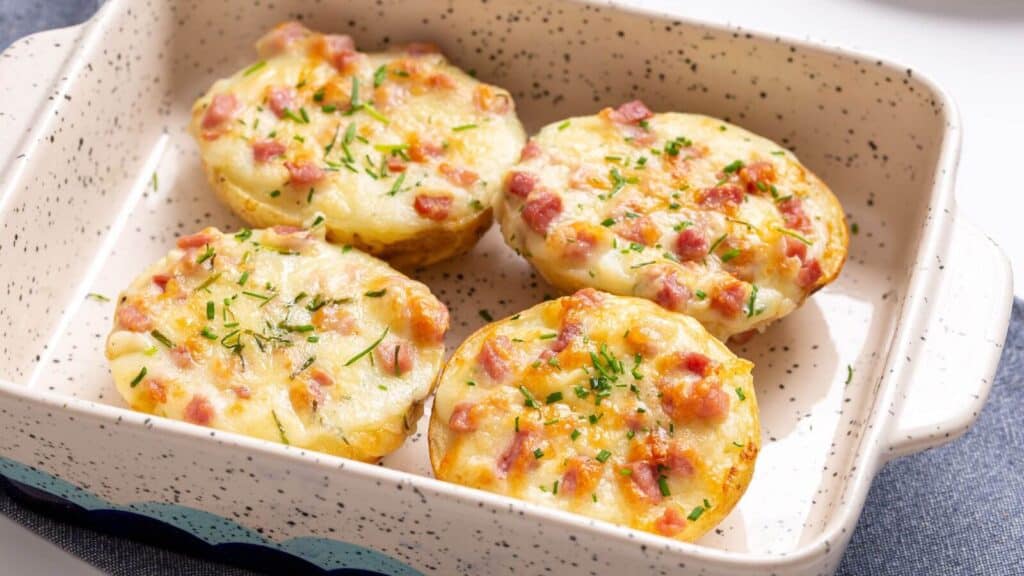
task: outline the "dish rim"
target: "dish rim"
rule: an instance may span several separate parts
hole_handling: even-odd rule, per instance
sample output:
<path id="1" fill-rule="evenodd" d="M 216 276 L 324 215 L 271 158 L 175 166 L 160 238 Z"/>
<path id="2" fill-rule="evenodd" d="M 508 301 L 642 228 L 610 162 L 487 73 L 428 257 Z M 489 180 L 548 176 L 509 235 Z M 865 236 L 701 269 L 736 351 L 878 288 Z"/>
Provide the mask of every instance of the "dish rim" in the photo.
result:
<path id="1" fill-rule="evenodd" d="M 366 481 L 405 482 L 443 498 L 504 509 L 517 507 L 539 519 L 628 543 L 651 546 L 732 567 L 758 569 L 796 567 L 819 559 L 828 553 L 834 542 L 841 542 L 851 535 L 842 533 L 858 519 L 869 488 L 889 443 L 888 430 L 899 421 L 899 413 L 876 409 L 893 403 L 894 395 L 908 384 L 908 368 L 895 359 L 921 346 L 906 335 L 920 329 L 931 317 L 921 296 L 940 280 L 934 268 L 914 268 L 906 282 L 906 297 L 899 305 L 893 330 L 889 333 L 877 390 L 869 403 L 870 415 L 863 425 L 865 431 L 855 443 L 849 476 L 842 489 L 848 496 L 817 535 L 786 553 L 742 552 L 730 551 L 670 539 L 521 500 L 445 482 L 435 478 L 299 449 L 220 430 L 218 444 L 236 446 L 276 460 L 334 469 L 346 468 Z M 742 34 L 756 40 L 779 43 L 848 60 L 869 62 L 903 75 L 910 71 L 941 107 L 940 121 L 944 123 L 927 204 L 932 213 L 943 210 L 956 214 L 953 192 L 962 138 L 959 110 L 951 96 L 926 74 L 866 50 L 848 48 L 824 40 L 795 38 L 750 27 L 722 24 L 642 6 L 621 5 L 609 0 L 560 0 L 668 22 L 677 22 L 723 34 Z M 141 431 L 147 428 L 184 439 L 209 438 L 208 429 L 101 403 L 34 388 L 0 378 L 0 394 L 89 417 L 127 424 Z M 70 45 L 74 49 L 56 70 L 50 93 L 61 94 L 76 82 L 86 59 L 101 42 L 106 23 L 116 11 L 124 10 L 123 0 L 109 0 L 88 22 L 62 30 L 80 30 Z M 33 117 L 44 120 L 22 134 L 12 148 L 22 152 L 8 160 L 6 177 L 0 179 L 0 192 L 20 180 L 43 135 L 50 130 L 63 100 L 53 97 L 44 106 L 37 106 Z M 929 217 L 919 233 L 915 256 L 943 254 L 950 243 L 944 232 L 955 227 L 951 221 Z M 0 212 L 11 196 L 0 197 Z"/>

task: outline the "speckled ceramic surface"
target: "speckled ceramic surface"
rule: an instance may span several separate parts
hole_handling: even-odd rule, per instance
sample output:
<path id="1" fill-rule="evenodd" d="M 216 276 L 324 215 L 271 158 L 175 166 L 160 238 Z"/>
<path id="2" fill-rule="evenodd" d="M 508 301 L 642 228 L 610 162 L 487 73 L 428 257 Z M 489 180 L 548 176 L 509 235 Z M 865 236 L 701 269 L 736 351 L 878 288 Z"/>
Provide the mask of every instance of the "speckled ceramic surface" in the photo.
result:
<path id="1" fill-rule="evenodd" d="M 210 513 L 226 521 L 186 524 L 202 538 L 261 537 L 304 557 L 335 561 L 329 546 L 286 543 L 340 541 L 382 562 L 424 573 L 608 573 L 613 570 L 668 574 L 682 567 L 704 574 L 829 574 L 839 560 L 875 471 L 884 460 L 946 441 L 969 427 L 986 396 L 1010 310 L 1010 276 L 1002 254 L 984 236 L 958 218 L 951 196 L 959 142 L 956 111 L 940 89 L 910 70 L 841 51 L 595 4 L 508 0 L 401 3 L 388 0 L 318 3 L 113 2 L 83 27 L 23 39 L 0 57 L 2 179 L 0 183 L 0 473 L 36 478 L 45 490 L 82 490 L 97 502 L 148 511 L 174 504 L 173 518 Z M 210 225 L 230 229 L 240 225 L 214 198 L 201 173 L 197 152 L 185 129 L 191 102 L 216 78 L 243 66 L 259 33 L 285 18 L 300 18 L 318 29 L 350 33 L 367 49 L 407 40 L 435 40 L 456 63 L 512 91 L 529 131 L 560 117 L 593 113 L 604 106 L 640 96 L 655 110 L 675 109 L 720 116 L 787 145 L 838 194 L 854 227 L 849 263 L 837 282 L 736 352 L 753 361 L 765 443 L 753 481 L 736 511 L 696 545 L 683 544 L 436 481 L 430 477 L 422 420 L 417 436 L 377 467 L 133 413 L 120 404 L 101 353 L 114 304 L 87 298 L 89 292 L 113 296 L 180 235 Z M 500 318 L 555 294 L 491 231 L 470 255 L 417 273 L 453 311 L 452 347 L 484 322 L 480 310 Z"/>

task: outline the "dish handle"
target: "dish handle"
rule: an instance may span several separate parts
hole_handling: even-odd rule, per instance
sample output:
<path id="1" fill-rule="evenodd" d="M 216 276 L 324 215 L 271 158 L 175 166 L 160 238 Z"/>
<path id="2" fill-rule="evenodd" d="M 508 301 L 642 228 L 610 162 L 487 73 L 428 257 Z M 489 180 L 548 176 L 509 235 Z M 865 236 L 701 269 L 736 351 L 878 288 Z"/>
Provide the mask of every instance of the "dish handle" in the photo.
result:
<path id="1" fill-rule="evenodd" d="M 898 410 L 888 434 L 888 448 L 882 455 L 887 460 L 941 445 L 962 435 L 976 420 L 987 398 L 1000 357 L 1008 326 L 1013 299 L 1011 271 L 1007 258 L 993 241 L 954 212 L 948 254 L 930 265 L 937 268 L 938 278 L 925 302 L 929 310 L 923 332 L 912 336 L 916 341 L 907 354 L 909 374 L 896 405 Z"/>
<path id="2" fill-rule="evenodd" d="M 40 120 L 40 113 L 59 92 L 58 84 L 61 74 L 79 42 L 85 24 L 45 31 L 26 36 L 16 41 L 0 54 L 0 99 L 3 103 L 3 109 L 0 113 L 0 133 L 5 135 L 0 141 L 0 166 L 9 166 L 29 143 L 27 137 L 34 127 L 34 120 Z"/>

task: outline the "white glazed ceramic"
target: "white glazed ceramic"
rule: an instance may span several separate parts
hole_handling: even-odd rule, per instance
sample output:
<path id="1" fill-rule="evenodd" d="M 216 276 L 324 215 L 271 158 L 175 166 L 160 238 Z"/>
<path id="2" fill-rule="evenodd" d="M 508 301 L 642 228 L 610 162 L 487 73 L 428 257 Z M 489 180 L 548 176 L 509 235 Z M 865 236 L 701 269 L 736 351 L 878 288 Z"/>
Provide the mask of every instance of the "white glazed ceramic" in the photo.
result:
<path id="1" fill-rule="evenodd" d="M 952 196 L 960 135 L 955 107 L 941 89 L 909 69 L 841 50 L 600 4 L 503 0 L 291 2 L 110 1 L 87 25 L 24 38 L 0 56 L 0 157 L 5 166 L 0 183 L 0 474 L 89 508 L 126 510 L 164 520 L 215 544 L 240 542 L 274 547 L 327 570 L 359 568 L 394 574 L 672 573 L 680 568 L 707 574 L 827 574 L 837 566 L 878 466 L 893 457 L 935 446 L 960 434 L 973 422 L 987 395 L 1009 319 L 1011 294 L 1009 268 L 997 247 L 957 215 Z M 425 444 L 426 415 L 412 441 L 377 467 L 131 412 L 121 404 L 101 354 L 114 305 L 85 297 L 89 292 L 113 296 L 150 262 L 167 251 L 176 236 L 211 224 L 231 229 L 240 223 L 214 199 L 201 174 L 196 149 L 185 130 L 191 103 L 213 81 L 254 59 L 253 41 L 273 23 L 296 16 L 319 30 L 351 33 L 366 49 L 409 40 L 435 40 L 455 62 L 512 91 L 527 129 L 641 96 L 653 109 L 715 114 L 787 145 L 835 190 L 857 228 L 844 274 L 800 309 L 736 351 L 754 362 L 765 444 L 749 491 L 722 525 L 696 544 L 685 544 L 431 479 Z M 481 308 L 499 318 L 554 294 L 492 231 L 468 256 L 417 273 L 453 310 L 452 347 L 482 323 Z"/>

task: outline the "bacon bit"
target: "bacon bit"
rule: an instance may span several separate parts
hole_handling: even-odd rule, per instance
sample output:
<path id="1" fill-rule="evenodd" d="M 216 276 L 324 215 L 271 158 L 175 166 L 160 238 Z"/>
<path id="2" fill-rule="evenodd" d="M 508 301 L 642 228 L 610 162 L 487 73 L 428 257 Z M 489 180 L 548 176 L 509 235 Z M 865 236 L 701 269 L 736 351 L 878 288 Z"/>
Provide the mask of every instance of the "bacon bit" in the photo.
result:
<path id="1" fill-rule="evenodd" d="M 515 171 L 508 174 L 505 185 L 507 191 L 510 195 L 525 199 L 535 187 L 538 180 L 536 176 L 527 172 Z"/>
<path id="2" fill-rule="evenodd" d="M 163 382 L 155 379 L 147 379 L 145 383 L 145 388 L 150 400 L 154 403 L 164 403 L 167 399 L 166 387 Z"/>
<path id="3" fill-rule="evenodd" d="M 434 73 L 427 80 L 427 85 L 433 88 L 447 90 L 454 89 L 457 85 L 454 79 L 450 75 L 442 73 Z"/>
<path id="4" fill-rule="evenodd" d="M 784 253 L 787 258 L 794 257 L 798 258 L 801 262 L 806 258 L 807 252 L 807 246 L 802 242 L 789 236 L 783 236 L 783 247 Z"/>
<path id="5" fill-rule="evenodd" d="M 815 285 L 818 280 L 822 277 L 823 272 L 819 262 L 815 258 L 804 263 L 797 276 L 797 284 L 803 288 L 809 288 Z"/>
<path id="6" fill-rule="evenodd" d="M 685 422 L 695 419 L 710 421 L 718 421 L 724 418 L 728 413 L 730 402 L 729 396 L 721 389 L 721 383 L 714 379 L 703 379 L 693 384 L 688 394 L 685 383 L 680 382 L 660 387 L 662 408 L 673 420 Z"/>
<path id="7" fill-rule="evenodd" d="M 411 328 L 414 340 L 418 343 L 425 344 L 439 344 L 443 341 L 450 324 L 450 317 L 448 309 L 444 304 L 431 297 L 420 297 L 412 299 L 409 305 L 411 312 Z"/>
<path id="8" fill-rule="evenodd" d="M 402 158 L 395 156 L 390 156 L 387 160 L 387 168 L 389 172 L 396 173 L 404 172 L 407 167 L 406 162 Z"/>
<path id="9" fill-rule="evenodd" d="M 259 56 L 263 58 L 267 58 L 275 56 L 283 52 L 292 44 L 297 40 L 309 35 L 312 32 L 300 23 L 295 21 L 287 21 L 278 25 L 258 40 L 256 45 Z"/>
<path id="10" fill-rule="evenodd" d="M 396 108 L 401 105 L 409 94 L 408 89 L 404 86 L 393 84 L 384 84 L 374 89 L 373 97 L 374 103 L 379 110 L 386 111 Z"/>
<path id="11" fill-rule="evenodd" d="M 152 277 L 152 281 L 162 292 L 166 290 L 167 283 L 174 277 L 168 274 L 157 274 Z"/>
<path id="12" fill-rule="evenodd" d="M 463 402 L 455 405 L 449 420 L 449 425 L 450 429 L 456 432 L 471 432 L 476 430 L 478 426 L 474 412 L 475 404 L 467 402 Z"/>
<path id="13" fill-rule="evenodd" d="M 431 54 L 440 54 L 441 52 L 440 48 L 435 44 L 426 42 L 413 42 L 403 46 L 402 50 L 412 56 L 419 56 Z"/>
<path id="14" fill-rule="evenodd" d="M 329 387 L 334 384 L 333 380 L 328 373 L 318 368 L 316 368 L 310 372 L 310 379 L 319 387 Z"/>
<path id="15" fill-rule="evenodd" d="M 725 316 L 731 317 L 736 315 L 740 312 L 747 297 L 747 287 L 742 283 L 736 282 L 732 282 L 724 286 L 720 286 L 711 297 L 710 306 Z"/>
<path id="16" fill-rule="evenodd" d="M 152 329 L 152 321 L 141 307 L 135 304 L 128 302 L 123 302 L 117 307 L 116 314 L 116 318 L 118 326 L 133 332 L 144 332 Z"/>
<path id="17" fill-rule="evenodd" d="M 711 373 L 713 361 L 705 355 L 697 352 L 678 352 L 675 356 L 678 368 L 683 369 L 703 377 L 707 377 Z"/>
<path id="18" fill-rule="evenodd" d="M 762 190 L 758 187 L 758 183 L 765 187 L 775 181 L 776 177 L 774 165 L 766 161 L 761 161 L 746 165 L 739 170 L 739 178 L 745 185 L 747 193 L 757 193 Z"/>
<path id="19" fill-rule="evenodd" d="M 179 237 L 176 242 L 178 248 L 185 250 L 192 248 L 197 248 L 202 247 L 215 241 L 216 237 L 212 234 L 204 232 Z"/>
<path id="20" fill-rule="evenodd" d="M 655 245 L 660 237 L 660 231 L 651 218 L 647 216 L 642 216 L 638 218 L 625 218 L 613 226 L 613 230 L 620 236 L 628 240 L 648 246 Z"/>
<path id="21" fill-rule="evenodd" d="M 186 346 L 179 345 L 169 351 L 170 357 L 175 366 L 181 369 L 189 368 L 193 363 L 193 359 L 190 351 Z"/>
<path id="22" fill-rule="evenodd" d="M 226 121 L 230 120 L 240 107 L 237 99 L 232 93 L 216 94 L 212 99 L 205 112 L 200 126 L 207 131 L 213 131 L 223 125 Z M 215 138 L 218 134 L 211 134 L 210 139 Z"/>
<path id="23" fill-rule="evenodd" d="M 408 153 L 412 161 L 419 163 L 427 162 L 429 159 L 439 157 L 443 155 L 445 151 L 444 146 L 435 143 L 418 141 L 411 144 Z"/>
<path id="24" fill-rule="evenodd" d="M 269 88 L 267 98 L 268 106 L 278 118 L 284 117 L 285 111 L 292 108 L 296 95 L 295 91 L 291 88 L 287 86 L 275 86 Z"/>
<path id="25" fill-rule="evenodd" d="M 396 338 L 386 340 L 377 346 L 373 353 L 378 365 L 384 374 L 398 376 L 407 374 L 413 369 L 415 360 L 413 347 L 414 345 L 401 339 Z"/>
<path id="26" fill-rule="evenodd" d="M 591 288 L 583 288 L 578 290 L 567 299 L 568 303 L 575 309 L 586 309 L 594 307 L 604 302 L 604 297 L 602 293 L 595 289 Z"/>
<path id="27" fill-rule="evenodd" d="M 716 186 L 704 191 L 700 200 L 700 204 L 706 208 L 717 209 L 733 210 L 743 201 L 744 195 L 743 189 L 736 185 L 730 184 Z"/>
<path id="28" fill-rule="evenodd" d="M 602 471 L 602 465 L 594 459 L 583 456 L 573 456 L 566 462 L 566 468 L 561 481 L 560 492 L 567 495 L 591 493 L 596 486 Z"/>
<path id="29" fill-rule="evenodd" d="M 541 156 L 542 151 L 539 145 L 532 139 L 529 139 L 521 151 L 520 161 L 525 161 Z"/>
<path id="30" fill-rule="evenodd" d="M 600 240 L 599 236 L 583 224 L 575 224 L 571 226 L 562 228 L 564 232 L 559 238 L 562 256 L 569 261 L 577 264 L 587 260 L 590 257 Z"/>
<path id="31" fill-rule="evenodd" d="M 276 225 L 270 228 L 275 234 L 280 235 L 290 235 L 302 232 L 307 232 L 306 228 L 300 226 L 290 225 Z"/>
<path id="32" fill-rule="evenodd" d="M 656 531 L 663 536 L 673 537 L 681 532 L 685 529 L 687 522 L 686 517 L 674 507 L 668 507 L 660 517 L 656 521 L 654 526 Z"/>
<path id="33" fill-rule="evenodd" d="M 626 467 L 631 471 L 628 480 L 633 489 L 634 493 L 653 502 L 659 502 L 663 499 L 658 482 L 658 474 L 655 466 L 649 462 L 639 461 L 628 463 Z"/>
<path id="34" fill-rule="evenodd" d="M 541 191 L 540 193 L 534 194 L 525 202 L 521 214 L 524 221 L 534 232 L 542 235 L 546 233 L 552 221 L 561 213 L 563 208 L 560 196 L 546 191 Z"/>
<path id="35" fill-rule="evenodd" d="M 500 382 L 508 375 L 510 368 L 508 360 L 510 359 L 509 350 L 512 344 L 507 337 L 500 335 L 493 338 L 485 340 L 477 356 L 477 362 L 483 366 L 484 370 L 491 379 L 496 382 Z"/>
<path id="36" fill-rule="evenodd" d="M 691 296 L 691 293 L 688 287 L 680 282 L 676 274 L 671 270 L 664 270 L 660 278 L 660 286 L 653 299 L 661 306 L 669 310 L 677 311 L 685 308 Z"/>
<path id="37" fill-rule="evenodd" d="M 251 398 L 251 391 L 248 387 L 243 385 L 241 385 L 232 387 L 232 390 L 238 398 L 247 399 Z"/>
<path id="38" fill-rule="evenodd" d="M 438 167 L 439 171 L 448 181 L 457 186 L 467 187 L 476 182 L 479 178 L 478 174 L 473 171 L 455 167 L 447 163 L 441 163 Z"/>
<path id="39" fill-rule="evenodd" d="M 708 251 L 709 246 L 708 241 L 704 234 L 698 229 L 693 227 L 689 227 L 681 231 L 677 237 L 675 243 L 675 251 L 681 261 L 695 261 L 704 258 Z"/>
<path id="40" fill-rule="evenodd" d="M 614 122 L 622 124 L 636 124 L 642 121 L 653 117 L 653 113 L 641 100 L 633 100 L 623 104 L 614 110 L 607 109 L 607 117 Z"/>
<path id="41" fill-rule="evenodd" d="M 184 411 L 184 416 L 185 420 L 191 423 L 201 425 L 208 425 L 211 421 L 215 414 L 215 410 L 212 404 L 204 396 L 196 394 L 187 405 Z"/>
<path id="42" fill-rule="evenodd" d="M 691 449 L 683 449 L 679 442 L 674 442 L 669 446 L 667 455 L 665 459 L 665 464 L 672 473 L 679 476 L 686 477 L 692 476 L 696 472 L 696 467 L 694 463 L 696 456 Z"/>
<path id="43" fill-rule="evenodd" d="M 283 154 L 287 148 L 284 144 L 275 140 L 259 140 L 254 142 L 252 146 L 253 150 L 253 158 L 258 163 L 264 163 L 274 158 Z"/>
<path id="44" fill-rule="evenodd" d="M 525 455 L 529 455 L 534 462 L 529 462 L 528 465 L 536 465 L 535 460 L 529 452 L 535 437 L 535 432 L 521 428 L 514 436 L 509 445 L 498 459 L 497 466 L 499 477 L 504 478 L 512 468 L 521 466 Z"/>
<path id="45" fill-rule="evenodd" d="M 803 209 L 801 200 L 795 196 L 778 203 L 777 207 L 784 219 L 787 228 L 803 231 L 806 231 L 810 225 L 810 221 Z"/>
<path id="46" fill-rule="evenodd" d="M 577 321 L 568 321 L 562 324 L 557 337 L 552 343 L 549 349 L 544 351 L 540 356 L 542 360 L 547 360 L 565 350 L 582 332 L 582 327 Z"/>
<path id="47" fill-rule="evenodd" d="M 303 186 L 316 183 L 324 177 L 324 173 L 322 169 L 315 164 L 307 162 L 285 162 L 284 164 L 290 175 L 289 183 L 295 186 Z"/>
<path id="48" fill-rule="evenodd" d="M 361 56 L 356 52 L 354 42 L 351 37 L 344 35 L 323 35 L 316 41 L 315 48 L 319 55 L 329 62 L 340 72 L 348 72 L 352 65 Z"/>
<path id="49" fill-rule="evenodd" d="M 355 326 L 355 319 L 351 313 L 337 306 L 329 305 L 321 308 L 314 313 L 311 320 L 314 325 L 320 330 L 332 331 L 344 335 L 352 334 Z"/>
<path id="50" fill-rule="evenodd" d="M 474 91 L 473 100 L 475 105 L 481 111 L 494 114 L 503 114 L 507 113 L 512 109 L 513 105 L 511 97 L 506 93 L 496 90 L 493 86 L 485 84 L 479 84 Z"/>
<path id="51" fill-rule="evenodd" d="M 436 221 L 442 221 L 448 218 L 453 201 L 452 196 L 445 194 L 432 194 L 420 193 L 415 197 L 414 206 L 415 211 L 422 217 Z"/>

